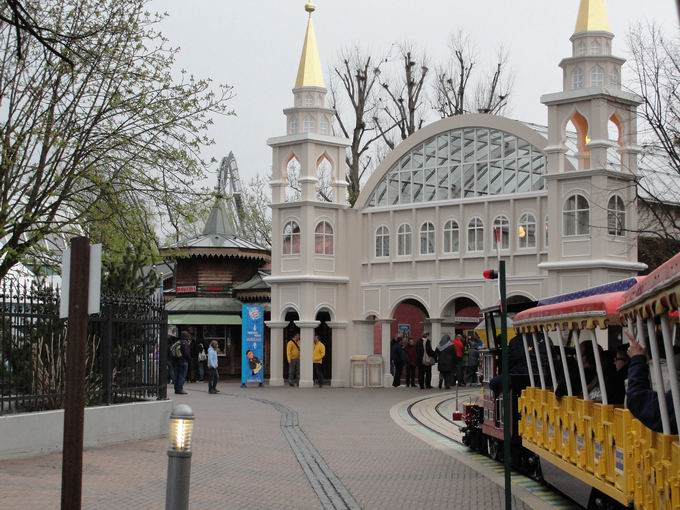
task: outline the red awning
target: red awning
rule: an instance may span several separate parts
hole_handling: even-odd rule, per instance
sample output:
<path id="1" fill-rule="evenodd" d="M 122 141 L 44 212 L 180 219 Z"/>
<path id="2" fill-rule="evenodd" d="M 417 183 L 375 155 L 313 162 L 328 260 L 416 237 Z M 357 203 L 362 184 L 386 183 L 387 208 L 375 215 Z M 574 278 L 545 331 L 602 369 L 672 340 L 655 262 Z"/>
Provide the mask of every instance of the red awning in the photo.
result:
<path id="1" fill-rule="evenodd" d="M 677 254 L 650 274 L 642 281 L 627 291 L 624 296 L 624 302 L 621 307 L 621 314 L 632 317 L 636 312 L 643 317 L 661 314 L 668 310 L 677 308 L 680 303 L 680 254 Z"/>

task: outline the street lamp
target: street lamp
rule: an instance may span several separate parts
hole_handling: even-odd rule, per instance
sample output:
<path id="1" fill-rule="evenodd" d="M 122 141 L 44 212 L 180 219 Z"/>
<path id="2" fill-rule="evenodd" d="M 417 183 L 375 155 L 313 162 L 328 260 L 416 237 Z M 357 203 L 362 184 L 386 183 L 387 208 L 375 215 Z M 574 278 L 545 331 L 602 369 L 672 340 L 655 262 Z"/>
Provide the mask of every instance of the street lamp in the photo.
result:
<path id="1" fill-rule="evenodd" d="M 168 458 L 168 467 L 166 493 L 166 510 L 188 510 L 190 482 L 190 474 L 192 450 L 192 442 L 194 419 L 194 414 L 191 408 L 185 404 L 175 406 L 170 417 L 170 425 L 169 444 L 167 452 Z"/>

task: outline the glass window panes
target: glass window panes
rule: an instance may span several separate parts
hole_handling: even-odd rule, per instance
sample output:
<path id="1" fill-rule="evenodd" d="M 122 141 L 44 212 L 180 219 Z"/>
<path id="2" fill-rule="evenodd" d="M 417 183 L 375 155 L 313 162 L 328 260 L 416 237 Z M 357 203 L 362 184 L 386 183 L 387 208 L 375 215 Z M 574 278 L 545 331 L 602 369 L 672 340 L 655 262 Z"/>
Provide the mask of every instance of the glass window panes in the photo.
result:
<path id="1" fill-rule="evenodd" d="M 424 172 L 425 181 L 424 179 L 425 184 L 424 201 L 427 202 L 432 201 L 436 199 L 437 185 L 437 169 L 426 169 Z"/>
<path id="2" fill-rule="evenodd" d="M 584 76 L 583 71 L 580 67 L 576 67 L 573 71 L 572 76 L 572 89 L 577 90 L 575 89 L 580 89 L 584 87 Z"/>
<path id="3" fill-rule="evenodd" d="M 412 230 L 409 224 L 403 224 L 398 228 L 397 239 L 397 256 L 407 256 L 412 254 Z"/>
<path id="4" fill-rule="evenodd" d="M 417 170 L 412 172 L 412 184 L 413 200 L 412 198 L 413 203 L 418 203 L 423 201 L 423 170 Z"/>
<path id="5" fill-rule="evenodd" d="M 608 234 L 615 236 L 625 236 L 625 225 L 626 221 L 625 216 L 625 208 L 624 203 L 621 197 L 617 195 L 613 195 L 610 199 L 608 203 L 607 219 L 608 229 Z"/>
<path id="6" fill-rule="evenodd" d="M 444 247 L 443 249 L 444 253 L 459 253 L 459 228 L 458 223 L 454 220 L 450 220 L 445 223 L 444 230 Z"/>
<path id="7" fill-rule="evenodd" d="M 498 249 L 498 240 L 500 240 L 500 249 L 509 249 L 510 237 L 510 224 L 508 218 L 504 216 L 499 216 L 494 220 L 492 232 L 492 238 L 493 240 L 492 245 L 493 249 Z"/>
<path id="8" fill-rule="evenodd" d="M 437 147 L 436 140 L 432 140 L 425 144 L 425 158 L 424 167 L 428 168 L 437 167 L 437 158 L 436 160 L 437 152 Z"/>
<path id="9" fill-rule="evenodd" d="M 376 257 L 389 257 L 389 229 L 384 225 L 377 228 L 375 237 L 376 245 Z"/>
<path id="10" fill-rule="evenodd" d="M 577 194 L 569 197 L 564 204 L 563 213 L 563 236 L 572 236 L 589 235 L 590 231 L 589 204 L 587 199 L 581 195 Z"/>
<path id="11" fill-rule="evenodd" d="M 449 160 L 449 135 L 445 134 L 437 137 L 437 166 L 441 167 L 447 165 Z"/>
<path id="12" fill-rule="evenodd" d="M 592 68 L 591 73 L 591 87 L 599 87 L 603 86 L 604 82 L 604 71 L 601 66 L 597 65 Z"/>
<path id="13" fill-rule="evenodd" d="M 463 180 L 464 198 L 473 197 L 475 196 L 475 166 L 472 164 L 464 164 L 463 167 Z"/>
<path id="14" fill-rule="evenodd" d="M 368 205 L 372 207 L 446 200 L 522 192 L 542 191 L 545 187 L 546 159 L 540 151 L 524 140 L 500 131 L 478 128 L 468 128 L 439 135 L 414 148 L 412 152 L 406 155 L 388 173 L 385 179 L 377 185 Z"/>
<path id="15" fill-rule="evenodd" d="M 484 250 L 484 229 L 482 220 L 479 218 L 472 218 L 468 224 L 468 235 L 467 252 L 479 252 Z"/>
<path id="16" fill-rule="evenodd" d="M 463 132 L 463 161 L 468 163 L 474 162 L 475 158 L 475 129 L 465 129 Z"/>
<path id="17" fill-rule="evenodd" d="M 334 255 L 334 235 L 332 227 L 328 222 L 322 221 L 316 226 L 315 233 L 315 253 L 323 255 Z"/>
<path id="18" fill-rule="evenodd" d="M 536 248 L 536 221 L 534 216 L 528 212 L 521 215 L 518 228 L 518 232 L 519 248 Z"/>
<path id="19" fill-rule="evenodd" d="M 435 254 L 435 229 L 432 223 L 427 222 L 422 225 L 420 231 L 420 255 Z"/>
<path id="20" fill-rule="evenodd" d="M 282 250 L 283 255 L 300 255 L 300 228 L 297 222 L 293 221 L 289 221 L 284 224 Z"/>
<path id="21" fill-rule="evenodd" d="M 517 163 L 518 167 L 517 178 L 517 192 L 522 193 L 531 191 L 531 160 L 528 158 L 520 158 Z"/>

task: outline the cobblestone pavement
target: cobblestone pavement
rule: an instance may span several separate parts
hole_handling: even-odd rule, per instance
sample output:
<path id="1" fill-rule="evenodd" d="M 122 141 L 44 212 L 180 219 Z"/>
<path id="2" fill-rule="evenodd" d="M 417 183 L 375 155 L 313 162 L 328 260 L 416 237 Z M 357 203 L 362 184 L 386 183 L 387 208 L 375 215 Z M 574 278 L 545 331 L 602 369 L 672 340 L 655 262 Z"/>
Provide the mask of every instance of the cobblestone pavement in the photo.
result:
<path id="1" fill-rule="evenodd" d="M 502 508 L 503 493 L 501 488 L 485 476 L 405 431 L 392 420 L 389 410 L 397 404 L 425 393 L 404 388 L 379 390 L 266 388 L 241 390 L 236 384 L 220 384 L 221 395 L 207 395 L 207 385 L 187 384 L 187 396 L 178 396 L 176 402 L 191 404 L 196 416 L 191 493 L 191 509 L 292 509 L 343 508 L 382 509 Z M 159 439 L 88 450 L 84 454 L 83 500 L 85 509 L 163 509 L 167 461 L 165 440 Z M 41 509 L 59 508 L 60 498 L 61 454 L 51 454 L 39 458 L 0 462 L 0 486 L 2 490 L 2 508 Z M 517 509 L 529 508 L 518 501 Z"/>

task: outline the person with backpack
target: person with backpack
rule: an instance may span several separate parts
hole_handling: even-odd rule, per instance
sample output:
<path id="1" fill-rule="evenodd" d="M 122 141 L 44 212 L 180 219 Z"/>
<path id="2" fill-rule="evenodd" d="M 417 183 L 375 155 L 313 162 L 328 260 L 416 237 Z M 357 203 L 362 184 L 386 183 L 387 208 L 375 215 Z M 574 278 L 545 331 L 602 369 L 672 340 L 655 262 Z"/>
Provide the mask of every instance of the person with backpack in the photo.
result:
<path id="1" fill-rule="evenodd" d="M 175 379 L 174 386 L 175 394 L 188 394 L 184 390 L 184 383 L 185 383 L 191 359 L 191 350 L 190 346 L 191 342 L 191 334 L 187 331 L 181 331 L 180 340 L 176 341 L 171 347 L 171 351 L 175 362 Z"/>
<path id="2" fill-rule="evenodd" d="M 418 380 L 420 389 L 432 389 L 431 381 L 432 375 L 432 367 L 436 362 L 435 353 L 432 348 L 428 333 L 424 333 L 421 339 L 416 345 L 416 349 L 418 368 Z"/>

